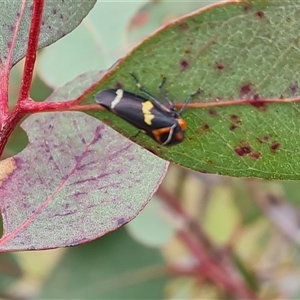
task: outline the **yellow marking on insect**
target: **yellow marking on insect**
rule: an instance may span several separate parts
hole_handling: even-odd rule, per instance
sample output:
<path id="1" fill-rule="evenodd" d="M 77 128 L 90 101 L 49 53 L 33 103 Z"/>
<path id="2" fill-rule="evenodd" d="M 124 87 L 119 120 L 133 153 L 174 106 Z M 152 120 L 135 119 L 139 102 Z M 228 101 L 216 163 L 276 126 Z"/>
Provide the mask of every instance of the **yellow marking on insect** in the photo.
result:
<path id="1" fill-rule="evenodd" d="M 117 97 L 116 95 L 115 99 L 111 102 L 111 109 L 114 109 L 116 105 L 120 102 L 122 98 L 124 93 L 122 89 L 118 89 L 116 92 Z"/>
<path id="2" fill-rule="evenodd" d="M 152 120 L 154 119 L 154 115 L 149 111 L 153 108 L 153 104 L 149 101 L 147 101 L 142 103 L 142 111 L 144 115 L 144 122 L 148 125 L 152 125 Z"/>

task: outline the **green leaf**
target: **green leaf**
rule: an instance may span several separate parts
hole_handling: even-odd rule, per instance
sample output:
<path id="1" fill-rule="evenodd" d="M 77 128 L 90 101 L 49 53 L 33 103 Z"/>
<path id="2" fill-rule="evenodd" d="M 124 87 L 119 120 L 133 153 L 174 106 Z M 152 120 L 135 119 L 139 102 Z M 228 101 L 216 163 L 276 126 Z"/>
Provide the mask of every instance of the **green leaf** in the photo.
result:
<path id="1" fill-rule="evenodd" d="M 0 289 L 1 293 L 6 292 L 7 292 L 7 288 L 13 283 L 17 281 L 23 275 L 22 272 L 21 268 L 14 254 L 10 253 L 1 253 L 0 260 Z"/>
<path id="2" fill-rule="evenodd" d="M 296 103 L 263 104 L 259 99 L 254 105 L 231 105 L 217 107 L 203 108 L 209 103 L 216 106 L 222 101 L 233 100 L 274 98 L 278 99 L 299 96 L 298 79 L 300 74 L 298 62 L 300 58 L 299 47 L 300 24 L 297 19 L 300 14 L 300 1 L 261 1 L 241 2 L 231 1 L 216 4 L 170 24 L 146 40 L 108 73 L 97 89 L 122 87 L 127 91 L 140 93 L 128 72 L 134 72 L 144 86 L 154 94 L 158 94 L 158 88 L 163 76 L 167 77 L 166 87 L 169 97 L 182 104 L 188 96 L 200 87 L 204 92 L 194 100 L 198 107 L 189 107 L 183 115 L 188 125 L 185 142 L 173 147 L 165 147 L 158 145 L 146 136 L 140 134 L 135 141 L 162 157 L 183 166 L 199 171 L 234 176 L 267 178 L 272 179 L 300 179 L 300 120 L 299 116 L 300 106 Z M 137 130 L 115 116 L 111 116 L 112 126 L 127 137 L 133 136 Z M 95 116 L 100 119 L 107 118 L 108 114 L 94 112 Z M 86 102 L 95 102 L 91 96 Z"/>
<path id="3" fill-rule="evenodd" d="M 131 237 L 143 244 L 149 246 L 158 248 L 163 246 L 171 237 L 174 233 L 175 229 L 166 218 L 167 213 L 165 204 L 155 194 L 149 203 L 137 217 L 126 225 L 126 228 Z"/>
<path id="4" fill-rule="evenodd" d="M 152 249 L 142 246 L 131 239 L 123 228 L 91 243 L 70 249 L 66 253 L 57 267 L 53 272 L 44 286 L 37 299 L 131 299 L 163 299 L 163 289 L 166 282 L 166 278 L 161 271 L 163 261 L 161 256 L 157 250 Z"/>

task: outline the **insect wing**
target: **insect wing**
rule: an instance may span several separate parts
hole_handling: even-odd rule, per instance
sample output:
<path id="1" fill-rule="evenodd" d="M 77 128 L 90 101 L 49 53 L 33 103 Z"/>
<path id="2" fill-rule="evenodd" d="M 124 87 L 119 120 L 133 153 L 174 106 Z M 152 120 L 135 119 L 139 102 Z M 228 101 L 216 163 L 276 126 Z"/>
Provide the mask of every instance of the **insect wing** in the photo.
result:
<path id="1" fill-rule="evenodd" d="M 112 89 L 99 92 L 95 97 L 96 102 L 101 105 L 140 130 L 144 132 L 160 144 L 171 145 L 177 144 L 183 140 L 186 127 L 181 125 L 180 120 L 182 120 L 176 112 L 171 109 L 151 100 L 149 100 L 133 93 L 127 92 L 120 89 L 117 90 Z"/>
<path id="2" fill-rule="evenodd" d="M 151 101 L 133 93 L 127 92 L 126 91 L 110 89 L 99 92 L 95 97 L 96 102 L 117 115 L 139 129 L 148 132 L 154 129 L 171 126 L 174 122 L 172 115 L 166 110 L 162 110 L 161 108 Z M 122 94 L 117 95 L 118 91 L 121 91 Z"/>

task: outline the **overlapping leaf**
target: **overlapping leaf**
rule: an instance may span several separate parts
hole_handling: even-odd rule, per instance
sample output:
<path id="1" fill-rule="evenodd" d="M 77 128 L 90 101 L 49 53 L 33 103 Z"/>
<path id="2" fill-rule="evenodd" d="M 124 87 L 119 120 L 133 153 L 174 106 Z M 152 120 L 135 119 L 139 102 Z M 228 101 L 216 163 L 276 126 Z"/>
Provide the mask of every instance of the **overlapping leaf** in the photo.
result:
<path id="1" fill-rule="evenodd" d="M 56 41 L 71 31 L 80 24 L 82 20 L 93 7 L 96 1 L 95 0 L 83 1 L 46 0 L 44 5 L 43 18 L 42 22 L 38 48 L 42 48 Z M 12 59 L 10 63 L 13 65 L 23 58 L 26 52 L 26 47 L 29 34 L 29 29 L 31 20 L 33 0 L 27 1 L 14 1 L 6 0 L 1 2 L 1 25 L 0 48 L 0 57 L 3 63 L 7 60 L 8 55 L 16 25 L 21 18 L 18 30 L 17 38 L 14 46 Z M 25 3 L 24 10 L 22 8 L 23 3 Z"/>
<path id="2" fill-rule="evenodd" d="M 114 68 L 106 79 L 99 85 L 98 89 L 120 87 L 133 92 L 139 92 L 128 72 L 134 72 L 140 80 L 153 94 L 157 94 L 163 76 L 167 77 L 166 88 L 170 97 L 181 103 L 192 93 L 200 87 L 203 92 L 194 102 L 203 103 L 220 101 L 248 99 L 258 101 L 252 105 L 229 105 L 225 107 L 190 108 L 183 114 L 188 124 L 186 141 L 174 147 L 161 147 L 140 134 L 136 141 L 160 156 L 189 168 L 204 172 L 223 174 L 234 176 L 249 176 L 278 179 L 300 179 L 300 137 L 299 104 L 282 103 L 278 104 L 263 104 L 260 99 L 271 98 L 279 99 L 299 96 L 298 84 L 300 72 L 298 61 L 300 61 L 299 40 L 300 26 L 298 20 L 300 13 L 300 1 L 227 1 L 196 12 L 166 27 L 145 41 Z M 111 117 L 115 128 L 127 136 L 132 136 L 136 130 L 116 117 Z M 108 118 L 104 113 L 94 113 L 99 119 Z M 94 102 L 93 98 L 89 98 L 86 102 Z"/>
<path id="3" fill-rule="evenodd" d="M 123 225 L 136 216 L 149 200 L 166 172 L 167 163 L 124 138 L 94 118 L 78 112 L 66 113 L 43 113 L 30 116 L 22 125 L 29 137 L 29 144 L 24 151 L 13 157 L 0 162 L 0 208 L 3 219 L 4 234 L 0 240 L 0 251 L 6 251 L 26 249 L 39 249 L 59 247 L 78 244 L 94 239 Z M 98 80 L 102 74 L 95 72 L 81 76 L 55 92 L 49 100 L 55 101 L 69 99 L 75 97 L 94 81 Z"/>

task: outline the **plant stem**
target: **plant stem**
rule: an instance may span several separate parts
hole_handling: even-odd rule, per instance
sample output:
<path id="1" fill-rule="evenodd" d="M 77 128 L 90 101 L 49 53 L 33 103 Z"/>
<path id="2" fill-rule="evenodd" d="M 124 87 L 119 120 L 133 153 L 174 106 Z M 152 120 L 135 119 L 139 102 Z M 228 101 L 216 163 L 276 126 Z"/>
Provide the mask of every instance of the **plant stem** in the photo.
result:
<path id="1" fill-rule="evenodd" d="M 191 254 L 195 257 L 197 261 L 194 267 L 195 273 L 196 276 L 201 277 L 208 278 L 224 291 L 241 299 L 250 299 L 255 300 L 259 299 L 245 284 L 232 263 L 230 257 L 224 257 L 224 255 L 215 255 L 220 252 L 209 239 L 196 221 L 186 214 L 179 201 L 169 193 L 161 187 L 157 191 L 158 194 L 164 202 L 176 216 L 176 220 L 180 219 L 184 220 L 182 228 L 177 230 L 177 236 L 189 250 Z"/>
<path id="2" fill-rule="evenodd" d="M 0 132 L 0 156 L 2 155 L 4 148 L 10 135 L 20 121 L 26 114 L 20 111 L 18 107 L 16 107 L 11 114 L 9 114 L 7 118 L 4 122 Z"/>
<path id="3" fill-rule="evenodd" d="M 20 103 L 23 102 L 27 102 L 29 98 L 30 89 L 33 75 L 33 71 L 36 58 L 36 53 L 38 45 L 39 36 L 44 4 L 44 0 L 34 0 L 32 16 L 27 47 L 26 57 L 20 91 L 17 103 L 12 112 L 8 113 L 8 87 L 9 73 L 11 68 L 13 51 L 19 29 L 19 27 L 27 1 L 22 1 L 20 11 L 18 15 L 18 19 L 15 25 L 14 31 L 11 42 L 7 60 L 0 73 L 0 81 L 1 85 L 0 98 L 0 157 L 2 154 L 5 146 L 10 135 L 21 119 L 25 116 L 26 112 L 21 110 Z"/>
<path id="4" fill-rule="evenodd" d="M 18 102 L 23 101 L 29 97 L 30 89 L 33 75 L 33 71 L 36 58 L 36 53 L 38 46 L 39 36 L 44 4 L 44 0 L 34 0 L 33 7 L 32 17 L 31 21 L 28 41 L 26 57 L 21 85 Z"/>
<path id="5" fill-rule="evenodd" d="M 1 86 L 0 91 L 0 132 L 1 132 L 3 125 L 8 114 L 8 78 L 6 74 L 5 73 L 5 69 L 0 66 L 1 70 L 0 71 L 0 82 Z"/>

